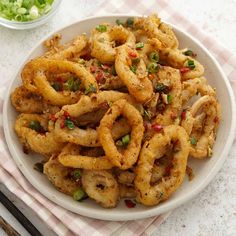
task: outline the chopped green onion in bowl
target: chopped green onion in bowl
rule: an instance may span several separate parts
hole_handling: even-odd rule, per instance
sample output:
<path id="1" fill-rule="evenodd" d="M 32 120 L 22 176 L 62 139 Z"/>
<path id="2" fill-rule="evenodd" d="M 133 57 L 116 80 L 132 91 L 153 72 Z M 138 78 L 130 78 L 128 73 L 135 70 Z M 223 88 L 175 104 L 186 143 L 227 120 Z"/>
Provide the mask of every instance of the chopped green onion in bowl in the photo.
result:
<path id="1" fill-rule="evenodd" d="M 54 0 L 2 0 L 4 1 L 0 1 L 0 17 L 12 21 L 16 21 L 25 22 L 34 20 L 48 13 L 51 9 Z"/>

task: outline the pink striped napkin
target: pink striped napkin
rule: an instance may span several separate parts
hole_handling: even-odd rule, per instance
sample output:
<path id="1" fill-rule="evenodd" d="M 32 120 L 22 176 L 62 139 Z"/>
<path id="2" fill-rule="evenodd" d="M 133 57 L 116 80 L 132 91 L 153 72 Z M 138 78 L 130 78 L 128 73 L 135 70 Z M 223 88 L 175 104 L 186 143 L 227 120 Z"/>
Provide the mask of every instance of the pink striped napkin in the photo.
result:
<path id="1" fill-rule="evenodd" d="M 9 190 L 24 201 L 28 206 L 32 208 L 39 217 L 58 235 L 99 235 L 150 235 L 167 217 L 170 213 L 142 220 L 125 222 L 111 222 L 92 219 L 72 213 L 50 201 L 38 192 L 24 177 L 18 169 L 8 151 L 5 141 L 2 126 L 2 119 L 0 119 L 1 134 L 0 143 L 0 181 L 4 183 Z M 169 6 L 165 0 L 161 0 L 157 1 L 153 0 L 146 1 L 136 0 L 121 0 L 117 1 L 107 1 L 102 4 L 96 12 L 96 15 L 116 13 L 120 13 L 148 15 L 156 10 L 163 20 L 174 24 L 193 35 L 206 46 L 219 62 L 230 81 L 230 82 L 236 92 L 236 82 L 235 78 L 236 72 L 236 59 L 232 54 L 213 39 L 207 35 Z M 5 97 L 6 87 L 2 86 L 0 90 L 0 103 L 1 109 Z"/>

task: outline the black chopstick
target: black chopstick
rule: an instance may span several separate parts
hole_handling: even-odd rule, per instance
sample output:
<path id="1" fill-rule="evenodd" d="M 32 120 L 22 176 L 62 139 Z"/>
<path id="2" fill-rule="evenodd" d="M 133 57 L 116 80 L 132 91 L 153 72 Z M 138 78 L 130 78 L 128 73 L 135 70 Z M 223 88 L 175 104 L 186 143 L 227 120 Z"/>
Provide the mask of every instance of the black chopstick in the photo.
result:
<path id="1" fill-rule="evenodd" d="M 9 211 L 21 224 L 31 235 L 36 236 L 42 236 L 42 235 L 37 229 L 23 214 L 6 196 L 0 191 L 0 201 Z"/>

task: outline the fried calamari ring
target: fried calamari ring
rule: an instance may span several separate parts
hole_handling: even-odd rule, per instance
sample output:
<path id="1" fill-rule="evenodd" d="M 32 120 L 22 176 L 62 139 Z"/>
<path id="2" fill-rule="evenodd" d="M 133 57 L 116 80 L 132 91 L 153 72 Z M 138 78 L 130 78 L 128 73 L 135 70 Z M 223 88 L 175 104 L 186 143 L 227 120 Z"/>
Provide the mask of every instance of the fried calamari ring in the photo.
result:
<path id="1" fill-rule="evenodd" d="M 104 150 L 107 157 L 113 164 L 121 169 L 127 169 L 131 167 L 137 160 L 141 146 L 141 143 L 143 136 L 144 131 L 143 120 L 140 114 L 135 107 L 130 104 L 124 99 L 120 99 L 112 104 L 111 108 L 109 109 L 100 122 L 100 124 L 98 132 L 99 136 L 99 140 L 102 145 Z M 126 118 L 128 123 L 131 127 L 131 135 L 130 141 L 127 147 L 122 154 L 120 153 L 117 148 L 112 137 L 112 132 L 111 132 L 114 122 L 121 114 Z"/>
<path id="2" fill-rule="evenodd" d="M 135 27 L 140 29 L 145 32 L 148 37 L 151 38 L 156 38 L 162 43 L 163 47 L 168 48 L 178 48 L 179 43 L 173 31 L 170 26 L 162 22 L 161 21 L 156 14 L 153 14 L 147 17 L 137 18 L 135 21 Z"/>
<path id="3" fill-rule="evenodd" d="M 118 201 L 119 195 L 119 189 L 117 181 L 115 179 L 112 174 L 107 171 L 103 170 L 84 170 L 82 176 L 82 185 L 85 191 L 89 197 L 99 203 L 102 207 L 107 208 L 112 208 L 116 206 Z"/>
<path id="4" fill-rule="evenodd" d="M 61 92 L 57 92 L 50 84 L 46 76 L 46 72 L 55 73 L 53 74 L 60 73 L 64 73 L 69 72 L 75 74 L 80 80 L 85 89 L 93 86 L 96 91 L 98 89 L 96 80 L 82 65 L 68 61 L 59 60 L 41 59 L 37 59 L 29 62 L 25 65 L 21 74 L 23 83 L 26 88 L 31 91 L 40 93 L 48 103 L 61 106 L 66 104 L 70 104 L 74 103 L 78 101 L 80 97 L 80 92 L 66 91 Z"/>
<path id="5" fill-rule="evenodd" d="M 181 73 L 182 80 L 195 79 L 193 78 L 201 77 L 204 73 L 204 67 L 195 59 L 189 56 L 184 55 L 179 49 L 173 49 L 168 48 L 164 49 L 160 49 L 159 52 L 160 58 L 162 63 L 165 63 L 170 66 L 177 69 L 187 68 L 189 67 L 188 62 L 192 61 L 194 68 L 188 70 L 190 71 L 188 71 Z"/>
<path id="6" fill-rule="evenodd" d="M 132 32 L 127 30 L 123 26 L 119 25 L 120 26 L 114 26 L 111 28 L 109 28 L 107 32 L 103 32 L 101 33 L 96 29 L 95 28 L 92 32 L 91 43 L 92 52 L 91 50 L 91 55 L 96 58 L 103 63 L 111 63 L 115 61 L 116 51 L 116 43 L 119 43 L 120 45 L 125 44 L 132 46 L 136 45 L 135 44 L 135 37 Z"/>
<path id="7" fill-rule="evenodd" d="M 59 163 L 56 157 L 57 156 L 52 156 L 44 165 L 43 172 L 44 170 L 44 173 L 52 184 L 56 187 L 59 191 L 71 196 L 73 195 L 73 193 L 82 185 L 78 182 L 77 182 L 70 177 L 70 173 L 71 173 L 73 169 L 66 167 Z"/>
<path id="8" fill-rule="evenodd" d="M 216 95 L 216 93 L 214 89 L 208 84 L 208 82 L 205 77 L 199 77 L 201 78 L 197 78 L 189 80 L 183 82 L 183 86 L 182 95 L 183 105 L 187 104 L 187 103 L 191 98 L 199 93 L 201 94 L 201 96 L 207 95 L 215 97 Z"/>
<path id="9" fill-rule="evenodd" d="M 81 155 L 80 152 L 81 147 L 77 145 L 69 143 L 65 146 L 60 154 L 59 153 L 58 159 L 60 163 L 64 166 L 75 168 L 80 168 L 85 169 L 94 170 L 111 169 L 113 166 L 110 161 L 106 158 L 106 156 L 97 157 L 85 156 Z"/>
<path id="10" fill-rule="evenodd" d="M 181 77 L 179 71 L 170 67 L 161 67 L 157 73 L 159 80 L 158 78 L 158 83 L 162 85 L 163 84 L 169 88 L 168 90 L 169 90 L 168 94 L 161 93 L 163 94 L 159 95 L 162 97 L 162 101 L 166 104 L 165 110 L 161 113 L 158 114 L 155 119 L 155 123 L 162 125 L 168 125 L 173 124 L 174 120 L 173 118 L 177 117 L 178 114 L 182 107 L 182 90 Z"/>
<path id="11" fill-rule="evenodd" d="M 190 151 L 190 155 L 195 158 L 200 159 L 211 156 L 211 150 L 213 146 L 216 136 L 216 131 L 218 127 L 221 115 L 220 112 L 220 107 L 215 98 L 209 95 L 205 95 L 196 101 L 192 106 L 189 111 L 189 119 L 187 120 L 184 119 L 181 124 L 187 131 L 189 133 L 190 137 L 191 146 Z M 198 113 L 202 111 L 199 115 Z"/>
<path id="12" fill-rule="evenodd" d="M 98 134 L 96 129 L 88 128 L 84 129 L 77 127 L 71 130 L 61 126 L 65 119 L 64 114 L 67 113 L 72 117 L 75 118 L 97 109 L 100 109 L 100 107 L 108 104 L 118 100 L 122 98 L 127 100 L 132 101 L 132 100 L 128 94 L 118 92 L 114 91 L 103 91 L 93 95 L 91 97 L 87 96 L 82 96 L 78 103 L 72 105 L 68 105 L 64 106 L 60 112 L 55 116 L 58 118 L 55 124 L 55 129 L 54 127 L 55 134 L 59 139 L 66 142 L 70 142 L 85 146 L 90 146 L 92 147 L 101 145 L 98 139 Z M 123 120 L 118 120 L 114 125 L 112 132 L 112 136 L 115 140 L 130 132 L 130 126 Z M 107 110 L 109 107 L 107 105 Z"/>
<path id="13" fill-rule="evenodd" d="M 73 39 L 72 41 L 67 43 L 63 45 L 59 45 L 60 36 L 54 37 L 51 39 L 46 41 L 45 44 L 47 47 L 51 49 L 51 50 L 45 53 L 42 57 L 45 57 L 49 59 L 61 60 L 78 61 L 79 58 L 83 49 L 87 46 L 88 42 L 88 39 L 86 35 L 84 34 L 82 34 Z"/>
<path id="14" fill-rule="evenodd" d="M 171 194 L 177 190 L 182 183 L 184 178 L 187 164 L 187 160 L 189 152 L 189 147 L 188 136 L 186 132 L 182 127 L 174 125 L 164 127 L 163 132 L 165 133 L 158 133 L 153 136 L 151 140 L 147 141 L 142 148 L 139 159 L 136 169 L 136 177 L 134 183 L 138 194 L 136 199 L 143 204 L 149 206 L 156 205 L 160 202 L 169 198 Z M 161 158 L 165 152 L 167 145 L 172 141 L 178 141 L 180 150 L 173 153 L 173 166 L 170 171 L 170 175 L 162 178 L 161 181 L 151 185 L 152 171 L 154 164 L 155 160 Z"/>
<path id="15" fill-rule="evenodd" d="M 131 70 L 132 62 L 130 55 L 132 55 L 132 53 L 136 53 L 133 55 L 137 55 L 137 54 L 134 50 L 130 49 L 127 45 L 124 45 L 117 48 L 117 54 L 115 62 L 115 66 L 116 70 L 117 73 L 120 78 L 127 87 L 130 93 L 137 101 L 142 103 L 150 99 L 153 93 L 153 89 L 151 81 L 147 78 L 146 68 L 145 64 L 142 59 L 138 64 L 137 69 L 136 75 L 133 70 L 132 72 Z"/>
<path id="16" fill-rule="evenodd" d="M 55 138 L 55 135 L 52 133 L 47 131 L 48 120 L 42 115 L 31 114 L 27 114 L 21 113 L 17 118 L 15 124 L 15 130 L 21 142 L 25 147 L 38 153 L 40 153 L 44 155 L 49 155 L 54 153 L 58 153 L 61 149 L 63 145 L 63 142 Z M 33 122 L 39 122 L 41 127 L 42 127 L 42 130 L 37 131 L 30 128 L 30 122 Z"/>
<path id="17" fill-rule="evenodd" d="M 43 113 L 48 112 L 53 114 L 59 111 L 59 107 L 50 105 L 45 102 L 40 94 L 32 92 L 28 90 L 25 87 L 21 86 L 15 89 L 11 94 L 11 100 L 12 104 L 18 112 L 25 113 Z"/>

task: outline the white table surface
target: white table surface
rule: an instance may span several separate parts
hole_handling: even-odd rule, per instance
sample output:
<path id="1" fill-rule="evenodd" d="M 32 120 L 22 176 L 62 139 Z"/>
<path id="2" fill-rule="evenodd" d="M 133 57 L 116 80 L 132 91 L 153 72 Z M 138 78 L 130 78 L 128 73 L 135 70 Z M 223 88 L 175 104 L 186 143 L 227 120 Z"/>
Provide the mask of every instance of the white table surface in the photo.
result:
<path id="1" fill-rule="evenodd" d="M 231 236 L 236 235 L 236 143 L 234 143 L 231 152 L 221 170 L 207 188 L 194 199 L 184 205 L 173 211 L 171 216 L 158 228 L 153 235 L 169 236 L 176 235 L 219 236 Z M 0 69 L 1 75 L 0 84 L 7 78 L 12 78 L 15 72 L 15 68 L 17 68 L 33 46 L 45 35 L 71 22 L 81 18 L 87 13 L 92 13 L 103 0 L 64 0 L 60 10 L 51 22 L 34 30 L 26 31 L 15 31 L 0 27 Z M 169 0 L 168 2 L 207 32 L 220 41 L 226 47 L 236 54 L 236 0 L 217 0 L 213 1 L 207 0 L 200 0 L 196 1 L 186 0 Z M 0 189 L 7 194 L 14 202 L 45 236 L 55 235 L 45 225 L 42 221 L 35 216 L 28 208 L 14 196 L 10 195 L 1 183 Z M 19 224 L 1 204 L 0 207 L 0 214 L 23 235 L 27 235 L 23 228 Z M 4 232 L 0 230 L 0 235 L 4 235 Z"/>

